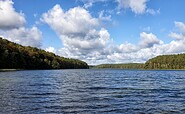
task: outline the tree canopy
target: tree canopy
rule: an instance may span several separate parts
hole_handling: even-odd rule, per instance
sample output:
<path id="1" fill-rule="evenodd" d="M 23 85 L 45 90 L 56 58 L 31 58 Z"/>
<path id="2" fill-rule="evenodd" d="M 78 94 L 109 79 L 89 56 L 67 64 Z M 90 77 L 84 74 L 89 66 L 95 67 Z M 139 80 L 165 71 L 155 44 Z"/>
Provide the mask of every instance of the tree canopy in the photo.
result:
<path id="1" fill-rule="evenodd" d="M 27 46 L 23 46 L 9 41 L 5 39 L 0 38 L 0 69 L 74 69 L 85 68 L 83 69 L 89 68 L 87 64 L 87 63 L 84 62 L 80 60 L 67 58 L 61 57 L 52 53 L 33 47 Z"/>
<path id="2" fill-rule="evenodd" d="M 144 68 L 147 69 L 185 69 L 185 54 L 179 54 L 175 55 L 175 54 L 173 55 L 163 55 L 155 57 L 151 59 L 146 62 Z"/>

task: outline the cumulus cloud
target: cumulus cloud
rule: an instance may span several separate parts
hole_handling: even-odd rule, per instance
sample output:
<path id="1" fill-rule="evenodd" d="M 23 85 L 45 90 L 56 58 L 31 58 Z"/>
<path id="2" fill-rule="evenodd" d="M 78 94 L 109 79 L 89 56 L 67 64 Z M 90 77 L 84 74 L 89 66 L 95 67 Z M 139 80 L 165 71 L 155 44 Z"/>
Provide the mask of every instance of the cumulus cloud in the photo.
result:
<path id="1" fill-rule="evenodd" d="M 119 6 L 121 8 L 130 8 L 133 12 L 137 14 L 141 14 L 145 12 L 147 6 L 146 5 L 147 0 L 118 0 Z"/>
<path id="2" fill-rule="evenodd" d="M 169 35 L 169 37 L 173 38 L 177 40 L 181 40 L 179 41 L 185 40 L 185 24 L 182 22 L 178 22 L 176 21 L 174 22 L 175 26 L 179 32 L 178 33 L 174 32 L 171 32 Z"/>
<path id="3" fill-rule="evenodd" d="M 0 29 L 3 29 L 16 28 L 20 27 L 24 25 L 26 21 L 25 20 L 24 15 L 25 14 L 16 12 L 14 8 L 13 7 L 13 2 L 10 0 L 4 0 L 0 1 L 0 17 L 1 15 L 0 22 Z"/>
<path id="4" fill-rule="evenodd" d="M 98 26 L 99 22 L 98 23 L 98 19 L 94 18 L 92 18 L 88 11 L 80 7 L 76 7 L 71 9 L 66 12 L 63 11 L 63 9 L 61 9 L 60 5 L 56 4 L 51 10 L 50 9 L 47 13 L 43 14 L 43 21 L 50 25 L 52 29 L 56 31 L 57 33 L 61 35 L 65 34 L 67 35 L 71 35 L 72 38 L 74 34 L 75 38 L 77 34 L 77 36 L 79 36 L 84 35 L 93 28 Z"/>
<path id="5" fill-rule="evenodd" d="M 40 40 L 41 42 L 42 35 L 41 31 L 36 27 L 34 26 L 30 28 L 26 28 L 25 25 L 26 21 L 23 13 L 20 13 L 16 12 L 13 6 L 13 1 L 9 0 L 2 0 L 4 1 L 0 1 L 0 16 L 4 18 L 0 18 L 0 36 L 9 40 L 23 45 L 28 46 L 40 47 L 41 45 Z"/>
<path id="6" fill-rule="evenodd" d="M 171 32 L 169 35 L 169 37 L 175 38 L 177 40 L 181 40 L 185 39 L 185 36 L 182 34 Z"/>
<path id="7" fill-rule="evenodd" d="M 124 8 L 125 9 L 129 9 L 136 14 L 141 14 L 148 13 L 152 15 L 160 14 L 160 9 L 156 10 L 149 8 L 147 8 L 147 2 L 149 2 L 149 0 L 117 0 L 118 4 L 118 8 L 120 9 Z"/>
<path id="8" fill-rule="evenodd" d="M 148 60 L 148 59 L 161 54 L 164 52 L 163 50 L 159 49 L 163 44 L 163 42 L 156 37 L 153 33 L 147 33 L 143 32 L 141 33 L 140 34 L 140 40 L 138 44 L 139 45 L 135 45 L 127 42 L 120 45 L 117 45 L 117 49 L 113 49 L 116 50 L 116 51 L 108 55 L 107 54 L 107 59 L 111 60 L 114 63 L 126 63 L 139 62 L 144 62 Z"/>
<path id="9" fill-rule="evenodd" d="M 140 33 L 141 42 L 140 40 L 139 45 L 143 48 L 148 48 L 152 47 L 156 44 L 162 44 L 163 42 L 158 39 L 154 34 L 150 33 L 148 34 L 144 32 Z"/>
<path id="10" fill-rule="evenodd" d="M 65 12 L 60 6 L 61 5 L 55 5 L 53 8 L 46 13 L 44 13 L 41 20 L 49 25 L 58 35 L 63 43 L 64 47 L 59 51 L 62 56 L 69 57 L 73 57 L 78 59 L 87 60 L 98 60 L 99 56 L 104 54 L 108 44 L 111 42 L 110 35 L 106 29 L 100 26 L 100 22 L 98 18 L 93 18 L 89 12 L 85 9 L 81 7 L 78 7 L 72 8 Z"/>
<path id="11" fill-rule="evenodd" d="M 117 48 L 114 48 L 116 54 L 117 53 L 125 53 L 134 52 L 138 50 L 138 47 L 130 43 L 126 42 L 125 43 L 115 46 Z"/>
<path id="12" fill-rule="evenodd" d="M 14 42 L 22 45 L 27 46 L 40 47 L 41 45 L 40 41 L 42 36 L 42 34 L 37 27 L 28 28 L 22 27 L 18 28 L 16 28 L 8 30 L 0 30 L 0 34 L 2 37 Z"/>

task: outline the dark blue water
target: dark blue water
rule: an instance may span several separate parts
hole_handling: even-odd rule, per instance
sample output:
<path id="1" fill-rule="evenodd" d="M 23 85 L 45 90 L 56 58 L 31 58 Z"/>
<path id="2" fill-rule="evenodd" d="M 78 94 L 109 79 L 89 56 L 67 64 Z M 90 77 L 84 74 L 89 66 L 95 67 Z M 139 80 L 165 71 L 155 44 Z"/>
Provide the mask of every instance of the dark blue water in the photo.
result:
<path id="1" fill-rule="evenodd" d="M 185 113 L 185 71 L 159 71 L 115 70 L 91 70 L 50 70 L 26 71 L 4 72 L 0 72 L 0 113 L 18 113 L 16 114 L 24 113 L 28 113 L 32 114 L 39 113 L 81 113 L 79 114 L 88 113 L 126 113 L 130 114 L 147 113 Z"/>

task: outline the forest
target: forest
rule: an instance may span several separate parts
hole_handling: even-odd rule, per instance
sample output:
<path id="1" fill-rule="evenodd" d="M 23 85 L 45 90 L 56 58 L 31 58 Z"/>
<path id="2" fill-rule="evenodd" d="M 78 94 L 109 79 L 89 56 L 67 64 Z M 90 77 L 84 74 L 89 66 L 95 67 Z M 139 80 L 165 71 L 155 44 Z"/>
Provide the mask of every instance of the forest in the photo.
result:
<path id="1" fill-rule="evenodd" d="M 146 62 L 144 68 L 147 69 L 185 69 L 185 54 L 175 54 L 177 55 L 173 54 L 175 55 L 163 55 L 155 57 L 151 59 Z"/>
<path id="2" fill-rule="evenodd" d="M 28 46 L 24 46 L 14 43 L 2 38 L 0 38 L 0 69 L 85 69 L 89 68 L 88 64 L 80 60 L 67 58 L 61 57 L 52 53 L 48 52 L 47 52 L 44 50 L 33 47 Z"/>

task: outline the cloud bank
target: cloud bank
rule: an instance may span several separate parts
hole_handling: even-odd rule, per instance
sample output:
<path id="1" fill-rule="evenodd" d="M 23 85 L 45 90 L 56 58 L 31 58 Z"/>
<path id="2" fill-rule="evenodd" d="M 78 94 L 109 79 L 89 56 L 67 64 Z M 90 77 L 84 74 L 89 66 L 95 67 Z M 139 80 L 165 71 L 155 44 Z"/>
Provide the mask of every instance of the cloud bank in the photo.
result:
<path id="1" fill-rule="evenodd" d="M 139 38 L 140 36 L 140 41 L 138 41 L 138 44 L 133 44 L 126 42 L 119 45 L 115 44 L 109 33 L 106 29 L 101 26 L 101 18 L 94 18 L 85 8 L 81 7 L 75 7 L 65 11 L 59 5 L 55 5 L 52 9 L 42 15 L 42 21 L 49 25 L 58 35 L 63 43 L 64 47 L 58 50 L 50 47 L 50 50 L 55 50 L 56 54 L 67 57 L 71 57 L 83 60 L 89 64 L 116 63 L 139 62 L 144 62 L 153 57 L 164 54 L 169 54 L 180 53 L 185 52 L 185 46 L 182 44 L 185 44 L 185 24 L 181 22 L 174 22 L 175 26 L 179 33 L 173 32 L 168 35 L 173 38 L 170 43 L 166 44 L 162 41 L 153 33 L 141 32 Z"/>

